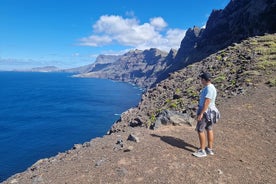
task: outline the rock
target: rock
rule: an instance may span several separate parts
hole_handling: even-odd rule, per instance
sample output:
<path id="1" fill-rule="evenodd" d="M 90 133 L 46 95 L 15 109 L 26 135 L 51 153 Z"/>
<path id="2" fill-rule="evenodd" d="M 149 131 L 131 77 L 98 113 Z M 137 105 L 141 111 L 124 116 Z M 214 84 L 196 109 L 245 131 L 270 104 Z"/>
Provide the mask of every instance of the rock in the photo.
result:
<path id="1" fill-rule="evenodd" d="M 221 175 L 223 174 L 222 170 L 218 169 L 217 168 L 217 173 Z"/>
<path id="2" fill-rule="evenodd" d="M 10 183 L 13 184 L 17 184 L 18 182 L 18 180 L 16 179 L 12 179 Z"/>
<path id="3" fill-rule="evenodd" d="M 120 138 L 119 138 L 116 143 L 118 145 L 120 145 L 120 147 L 123 147 L 123 140 Z"/>
<path id="4" fill-rule="evenodd" d="M 133 134 L 131 134 L 129 135 L 127 140 L 132 141 L 139 143 L 140 142 L 139 138 L 135 135 Z"/>
<path id="5" fill-rule="evenodd" d="M 44 181 L 42 177 L 43 176 L 37 176 L 39 177 L 35 177 L 33 180 L 33 183 L 31 184 L 40 184 L 44 183 Z"/>
<path id="6" fill-rule="evenodd" d="M 181 95 L 178 94 L 174 94 L 173 97 L 173 99 L 178 99 L 182 98 Z"/>
<path id="7" fill-rule="evenodd" d="M 139 118 L 135 118 L 134 120 L 129 123 L 129 126 L 133 127 L 137 127 L 142 125 L 143 123 Z"/>
<path id="8" fill-rule="evenodd" d="M 155 122 L 151 128 L 154 129 L 156 129 L 162 125 L 167 125 L 171 124 L 176 125 L 182 125 L 186 124 L 190 126 L 192 126 L 194 122 L 194 119 L 189 115 L 187 113 L 183 114 L 175 111 L 165 110 L 158 114 L 158 115 Z"/>
<path id="9" fill-rule="evenodd" d="M 83 147 L 90 147 L 91 146 L 90 142 L 85 142 L 83 145 Z"/>
<path id="10" fill-rule="evenodd" d="M 133 150 L 135 148 L 133 146 L 129 146 L 128 148 L 123 151 L 125 152 L 129 152 Z"/>
<path id="11" fill-rule="evenodd" d="M 119 168 L 116 170 L 118 175 L 121 177 L 125 176 L 128 172 L 127 169 L 123 168 Z"/>
<path id="12" fill-rule="evenodd" d="M 73 148 L 71 149 L 76 150 L 77 150 L 83 147 L 82 146 L 81 144 L 74 144 Z"/>
<path id="13" fill-rule="evenodd" d="M 96 167 L 101 166 L 104 162 L 104 160 L 100 159 L 102 160 L 98 160 L 95 164 Z"/>

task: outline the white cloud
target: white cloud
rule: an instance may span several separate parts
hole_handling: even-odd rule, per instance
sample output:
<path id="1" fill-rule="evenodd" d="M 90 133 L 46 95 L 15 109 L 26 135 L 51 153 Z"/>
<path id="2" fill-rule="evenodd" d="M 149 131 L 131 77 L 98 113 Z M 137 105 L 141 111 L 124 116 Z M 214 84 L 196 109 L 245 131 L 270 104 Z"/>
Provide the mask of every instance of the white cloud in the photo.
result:
<path id="1" fill-rule="evenodd" d="M 167 27 L 167 24 L 162 17 L 157 17 L 150 19 L 150 24 L 156 28 L 156 30 L 161 30 L 166 27 Z"/>
<path id="2" fill-rule="evenodd" d="M 127 11 L 126 14 L 126 16 L 132 17 L 136 16 L 135 15 L 134 11 Z"/>
<path id="3" fill-rule="evenodd" d="M 108 36 L 107 35 L 105 36 L 91 35 L 91 36 L 84 38 L 83 38 L 80 40 L 83 46 L 84 45 L 89 46 L 93 46 L 97 47 L 98 46 L 105 45 L 112 42 L 112 39 Z"/>
<path id="4" fill-rule="evenodd" d="M 168 25 L 162 17 L 155 17 L 150 19 L 149 22 L 143 23 L 141 24 L 139 20 L 135 18 L 124 18 L 120 16 L 112 15 L 103 15 L 93 26 L 93 34 L 89 36 L 80 39 L 80 43 L 81 45 L 97 47 L 112 44 L 117 44 L 134 48 L 143 49 L 153 48 L 157 48 L 168 51 L 172 48 L 178 48 L 181 42 L 185 35 L 186 30 L 176 29 L 171 29 L 167 28 Z"/>
<path id="5" fill-rule="evenodd" d="M 77 57 L 81 55 L 79 53 L 75 53 L 71 55 L 75 57 Z"/>

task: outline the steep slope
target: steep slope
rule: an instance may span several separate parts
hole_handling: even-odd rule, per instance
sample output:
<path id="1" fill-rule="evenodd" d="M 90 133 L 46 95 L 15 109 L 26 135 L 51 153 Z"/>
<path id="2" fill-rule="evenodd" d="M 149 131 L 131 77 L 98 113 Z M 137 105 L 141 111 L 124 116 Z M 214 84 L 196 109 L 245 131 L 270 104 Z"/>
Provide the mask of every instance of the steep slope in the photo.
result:
<path id="1" fill-rule="evenodd" d="M 267 83 L 272 86 L 275 86 L 276 74 L 276 34 L 266 35 L 267 36 L 256 37 L 243 41 L 239 44 L 234 44 L 223 50 L 204 59 L 200 62 L 191 65 L 170 75 L 169 78 L 161 82 L 155 87 L 143 94 L 142 99 L 137 108 L 134 108 L 124 113 L 118 123 L 114 125 L 110 132 L 122 131 L 126 125 L 137 126 L 141 126 L 141 125 L 154 127 L 157 122 L 157 117 L 166 110 L 179 111 L 183 113 L 189 123 L 189 119 L 195 117 L 195 111 L 197 107 L 198 95 L 201 88 L 200 81 L 197 80 L 198 76 L 202 71 L 209 71 L 213 77 L 213 82 L 218 89 L 219 96 L 218 98 L 219 102 L 223 99 L 232 97 L 239 94 L 243 94 L 255 87 L 260 83 Z"/>
<path id="2" fill-rule="evenodd" d="M 155 49 L 143 50 L 145 51 L 138 50 L 130 51 L 123 55 L 119 57 L 116 61 L 111 64 L 105 64 L 97 65 L 88 72 L 76 76 L 83 77 L 87 77 L 104 78 L 116 80 L 133 83 L 141 87 L 147 87 L 156 81 L 156 78 L 159 72 L 165 69 L 170 61 L 175 57 L 176 51 L 172 50 L 169 54 L 165 52 Z"/>
<path id="3" fill-rule="evenodd" d="M 229 47 L 203 60 L 171 75 L 170 78 L 160 83 L 157 87 L 150 90 L 144 95 L 139 107 L 126 112 L 121 121 L 116 125 L 122 125 L 113 134 L 87 142 L 82 145 L 75 145 L 73 149 L 48 159 L 41 160 L 24 172 L 8 179 L 4 184 L 39 183 L 66 183 L 70 184 L 81 183 L 172 183 L 176 184 L 191 183 L 261 183 L 274 184 L 276 179 L 275 151 L 276 137 L 275 110 L 276 92 L 276 35 L 268 35 L 261 37 L 255 37 Z M 199 87 L 197 76 L 203 70 L 208 70 L 215 76 L 213 80 L 219 91 L 219 108 L 222 114 L 222 119 L 215 125 L 215 155 L 200 159 L 194 157 L 190 154 L 197 150 L 198 140 L 193 126 L 163 126 L 155 131 L 139 127 L 133 128 L 128 126 L 129 121 L 125 119 L 126 114 L 131 118 L 140 118 L 141 113 L 156 112 L 160 108 L 171 108 L 185 111 L 186 114 L 192 104 L 196 102 Z M 136 136 L 137 142 L 127 141 L 130 133 Z"/>

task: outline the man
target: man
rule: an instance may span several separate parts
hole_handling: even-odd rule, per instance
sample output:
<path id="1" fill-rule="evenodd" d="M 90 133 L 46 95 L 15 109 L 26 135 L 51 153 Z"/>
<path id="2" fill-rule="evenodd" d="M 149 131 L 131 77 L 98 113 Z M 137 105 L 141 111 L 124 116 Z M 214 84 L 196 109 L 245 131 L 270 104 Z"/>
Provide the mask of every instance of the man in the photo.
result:
<path id="1" fill-rule="evenodd" d="M 199 103 L 199 108 L 197 114 L 197 118 L 198 124 L 197 122 L 196 130 L 198 133 L 200 144 L 200 148 L 197 152 L 193 153 L 194 156 L 199 157 L 204 157 L 208 155 L 206 154 L 214 155 L 213 148 L 214 137 L 213 132 L 213 126 L 217 121 L 220 117 L 220 113 L 216 107 L 215 102 L 217 94 L 216 88 L 214 86 L 211 82 L 211 77 L 209 73 L 203 73 L 199 76 L 203 85 L 204 87 L 205 88 L 201 91 Z M 205 147 L 206 143 L 206 137 L 204 129 L 205 131 L 206 129 L 207 133 L 208 147 Z"/>

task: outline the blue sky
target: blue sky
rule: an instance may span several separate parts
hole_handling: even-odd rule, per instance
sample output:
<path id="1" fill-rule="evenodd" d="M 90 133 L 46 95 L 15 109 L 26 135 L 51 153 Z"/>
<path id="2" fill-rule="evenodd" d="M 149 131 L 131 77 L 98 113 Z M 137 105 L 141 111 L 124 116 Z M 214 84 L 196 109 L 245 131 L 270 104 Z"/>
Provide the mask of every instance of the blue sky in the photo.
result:
<path id="1" fill-rule="evenodd" d="M 54 65 L 63 68 L 67 68 L 85 65 L 94 62 L 98 54 L 120 54 L 126 52 L 131 49 L 145 49 L 153 47 L 168 51 L 171 47 L 177 49 L 184 36 L 187 29 L 195 25 L 201 27 L 205 25 L 209 15 L 213 9 L 223 9 L 230 0 L 195 0 L 191 1 L 185 0 L 0 0 L 0 70 L 24 69 L 33 67 Z"/>

